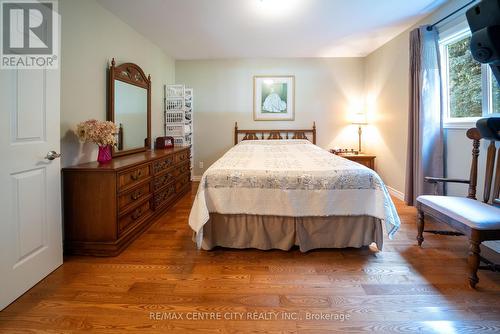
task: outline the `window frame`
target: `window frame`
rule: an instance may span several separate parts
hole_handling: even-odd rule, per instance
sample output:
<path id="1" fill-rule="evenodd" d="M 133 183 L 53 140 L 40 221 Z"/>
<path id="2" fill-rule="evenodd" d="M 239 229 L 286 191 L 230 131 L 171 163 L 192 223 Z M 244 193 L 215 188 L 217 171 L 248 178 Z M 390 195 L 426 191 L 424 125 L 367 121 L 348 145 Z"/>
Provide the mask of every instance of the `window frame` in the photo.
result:
<path id="1" fill-rule="evenodd" d="M 476 117 L 450 117 L 449 80 L 449 62 L 447 46 L 467 37 L 472 34 L 465 18 L 442 32 L 439 32 L 439 42 L 438 42 L 440 54 L 441 76 L 442 102 L 443 128 L 467 129 L 475 126 L 477 120 L 493 113 L 492 78 L 492 72 L 488 65 L 481 63 L 481 98 L 482 116 Z"/>

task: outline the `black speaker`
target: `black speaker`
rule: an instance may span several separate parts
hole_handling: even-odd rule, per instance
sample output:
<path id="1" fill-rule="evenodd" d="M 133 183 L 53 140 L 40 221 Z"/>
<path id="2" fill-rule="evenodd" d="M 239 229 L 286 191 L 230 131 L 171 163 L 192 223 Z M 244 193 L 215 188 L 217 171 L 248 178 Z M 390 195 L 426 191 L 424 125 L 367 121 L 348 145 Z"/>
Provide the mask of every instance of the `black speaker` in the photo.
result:
<path id="1" fill-rule="evenodd" d="M 467 10 L 466 15 L 472 34 L 470 47 L 473 57 L 479 62 L 489 64 L 496 79 L 500 86 L 500 0 L 482 0 L 481 2 Z"/>
<path id="2" fill-rule="evenodd" d="M 479 119 L 476 123 L 476 127 L 479 131 L 484 139 L 489 140 L 500 141 L 500 117 L 492 117 Z"/>

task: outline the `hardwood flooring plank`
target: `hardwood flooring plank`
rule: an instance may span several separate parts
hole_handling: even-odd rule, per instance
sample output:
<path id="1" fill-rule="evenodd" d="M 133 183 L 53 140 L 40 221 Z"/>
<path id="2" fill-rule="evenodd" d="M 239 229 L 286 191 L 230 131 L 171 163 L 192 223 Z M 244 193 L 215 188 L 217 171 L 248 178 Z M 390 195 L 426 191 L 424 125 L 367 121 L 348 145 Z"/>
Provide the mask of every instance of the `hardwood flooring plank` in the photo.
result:
<path id="1" fill-rule="evenodd" d="M 426 284 L 362 284 L 364 291 L 369 295 L 415 295 L 436 294 L 440 293 L 432 285 Z"/>
<path id="2" fill-rule="evenodd" d="M 331 306 L 330 299 L 326 296 L 305 296 L 290 295 L 286 296 L 280 296 L 280 305 L 284 307 L 301 307 L 328 308 Z"/>

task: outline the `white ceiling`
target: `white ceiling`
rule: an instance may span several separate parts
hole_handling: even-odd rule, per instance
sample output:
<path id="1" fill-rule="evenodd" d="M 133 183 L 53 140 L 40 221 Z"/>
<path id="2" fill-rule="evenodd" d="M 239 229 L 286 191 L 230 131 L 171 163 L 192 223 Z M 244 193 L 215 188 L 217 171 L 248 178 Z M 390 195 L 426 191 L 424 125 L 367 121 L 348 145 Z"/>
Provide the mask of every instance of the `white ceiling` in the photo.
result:
<path id="1" fill-rule="evenodd" d="M 415 23 L 448 0 L 98 0 L 102 5 L 163 49 L 168 54 L 178 59 L 235 58 L 268 57 L 351 57 L 367 55 Z"/>

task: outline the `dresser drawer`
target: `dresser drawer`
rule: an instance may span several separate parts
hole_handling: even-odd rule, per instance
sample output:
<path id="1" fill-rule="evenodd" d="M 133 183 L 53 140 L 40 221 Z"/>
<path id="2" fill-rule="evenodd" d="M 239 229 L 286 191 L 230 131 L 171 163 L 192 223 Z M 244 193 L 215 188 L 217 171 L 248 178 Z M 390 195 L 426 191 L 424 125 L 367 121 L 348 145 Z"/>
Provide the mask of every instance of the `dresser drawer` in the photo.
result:
<path id="1" fill-rule="evenodd" d="M 168 169 L 174 165 L 174 156 L 173 154 L 165 158 L 163 158 L 154 162 L 153 163 L 153 171 L 155 175 L 160 173 Z"/>
<path id="2" fill-rule="evenodd" d="M 124 215 L 119 219 L 119 223 L 118 225 L 119 229 L 119 233 L 121 233 L 130 227 L 143 220 L 150 216 L 152 212 L 150 201 L 146 201 L 141 205 Z"/>
<path id="3" fill-rule="evenodd" d="M 173 174 L 176 178 L 183 174 L 190 172 L 190 164 L 189 160 L 177 167 L 173 170 Z"/>
<path id="4" fill-rule="evenodd" d="M 187 173 L 178 178 L 176 183 L 175 185 L 175 189 L 176 193 L 180 192 L 186 185 L 190 183 L 190 175 L 191 174 Z"/>
<path id="5" fill-rule="evenodd" d="M 372 169 L 374 168 L 373 165 L 372 161 L 366 160 L 361 160 L 357 161 L 357 162 L 367 167 Z"/>
<path id="6" fill-rule="evenodd" d="M 120 211 L 126 207 L 143 199 L 148 196 L 151 192 L 151 185 L 149 182 L 147 183 L 119 196 L 118 199 L 118 206 Z"/>
<path id="7" fill-rule="evenodd" d="M 185 150 L 181 152 L 180 152 L 175 155 L 175 163 L 179 163 L 190 159 L 190 150 Z"/>
<path id="8" fill-rule="evenodd" d="M 158 191 L 159 190 L 168 184 L 175 180 L 175 171 L 176 170 L 172 169 L 168 171 L 168 172 L 161 175 L 155 177 L 153 182 L 154 190 L 154 191 Z"/>
<path id="9" fill-rule="evenodd" d="M 181 164 L 183 165 L 173 167 L 165 173 L 160 175 L 156 176 L 153 181 L 154 191 L 158 191 L 164 187 L 168 184 L 175 180 L 181 175 L 185 173 L 190 172 L 190 165 L 189 161 L 188 161 Z"/>
<path id="10" fill-rule="evenodd" d="M 154 203 L 154 207 L 155 209 L 162 206 L 163 205 L 168 203 L 175 197 L 176 193 L 176 188 L 175 183 L 172 183 L 172 184 L 157 193 L 155 193 L 153 203 Z"/>
<path id="11" fill-rule="evenodd" d="M 140 167 L 118 174 L 118 183 L 119 191 L 132 187 L 136 184 L 140 183 L 140 182 L 149 178 L 150 174 L 150 165 L 144 165 Z"/>

